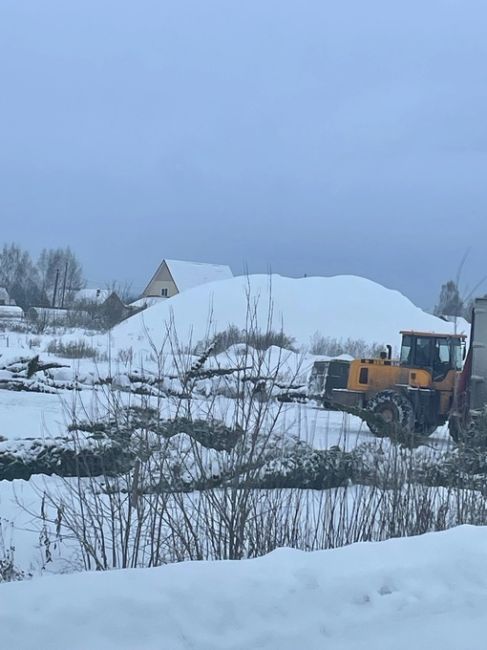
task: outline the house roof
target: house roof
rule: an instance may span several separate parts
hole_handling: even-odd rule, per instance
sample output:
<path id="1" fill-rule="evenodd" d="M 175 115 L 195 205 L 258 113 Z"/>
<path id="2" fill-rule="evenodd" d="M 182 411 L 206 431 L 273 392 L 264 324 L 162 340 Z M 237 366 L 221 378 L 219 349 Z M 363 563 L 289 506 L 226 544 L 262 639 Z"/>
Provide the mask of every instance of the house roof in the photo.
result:
<path id="1" fill-rule="evenodd" d="M 144 308 L 165 300 L 165 298 L 159 297 L 143 297 L 129 303 L 128 307 L 139 308 Z"/>
<path id="2" fill-rule="evenodd" d="M 92 303 L 101 304 L 108 298 L 111 293 L 109 289 L 103 289 L 96 288 L 92 289 L 84 289 L 77 291 L 74 297 L 74 302 L 87 302 Z"/>
<path id="3" fill-rule="evenodd" d="M 166 264 L 170 274 L 179 292 L 187 290 L 197 286 L 211 282 L 233 278 L 233 274 L 229 266 L 223 265 L 175 260 L 164 259 L 156 271 L 144 292 L 148 289 L 150 285 L 158 275 L 164 264 Z"/>
<path id="4" fill-rule="evenodd" d="M 9 295 L 5 287 L 1 287 L 0 285 L 0 299 L 5 301 L 9 300 Z"/>
<path id="5" fill-rule="evenodd" d="M 202 284 L 232 278 L 233 274 L 229 266 L 196 262 L 189 262 L 177 260 L 165 260 L 165 261 L 172 277 L 177 287 L 180 292 Z"/>
<path id="6" fill-rule="evenodd" d="M 0 305 L 0 319 L 22 319 L 24 316 L 24 312 L 19 306 Z"/>

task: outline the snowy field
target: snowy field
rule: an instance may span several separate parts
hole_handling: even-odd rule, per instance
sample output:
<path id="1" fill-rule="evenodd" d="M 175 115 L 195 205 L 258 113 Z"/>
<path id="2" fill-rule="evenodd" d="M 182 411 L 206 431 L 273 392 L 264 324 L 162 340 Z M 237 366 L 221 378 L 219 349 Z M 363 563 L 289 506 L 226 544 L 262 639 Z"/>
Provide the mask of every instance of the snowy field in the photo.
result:
<path id="1" fill-rule="evenodd" d="M 403 328 L 444 332 L 453 331 L 454 325 L 424 312 L 399 293 L 366 279 L 352 276 L 295 279 L 259 275 L 235 278 L 198 287 L 156 304 L 118 325 L 108 334 L 62 329 L 40 333 L 4 332 L 0 341 L 0 361 L 40 354 L 42 359 L 68 366 L 52 372 L 58 382 L 78 382 L 83 389 L 90 389 L 101 378 L 112 377 L 122 388 L 129 372 L 177 375 L 183 366 L 189 367 L 198 357 L 185 351 L 178 360 L 166 339 L 168 330 L 172 328 L 180 346 L 211 338 L 211 332 L 221 331 L 231 324 L 243 329 L 248 325 L 248 304 L 252 305 L 257 327 L 280 329 L 295 339 L 296 352 L 274 348 L 268 352 L 263 369 L 269 374 L 278 373 L 280 380 L 306 385 L 313 363 L 330 357 L 310 355 L 308 347 L 315 333 L 334 340 L 360 339 L 368 345 L 391 343 L 397 351 L 400 339 L 399 332 Z M 60 390 L 57 395 L 20 394 L 0 392 L 0 435 L 5 438 L 51 436 L 62 432 L 73 397 L 69 391 Z M 294 418 L 309 439 L 315 438 L 318 446 L 334 444 L 338 436 L 364 434 L 364 426 L 358 421 L 335 414 L 313 413 L 310 408 L 284 410 L 288 422 Z M 68 345 L 82 341 L 96 352 L 96 358 L 69 359 L 48 351 L 53 342 Z M 238 346 L 233 349 L 208 359 L 206 367 L 223 369 L 240 365 Z M 92 398 L 89 390 L 83 390 L 81 400 L 86 407 Z M 468 324 L 459 318 L 456 330 L 468 332 Z"/>
<path id="2" fill-rule="evenodd" d="M 485 613 L 487 606 L 487 528 L 461 527 L 446 532 L 376 543 L 362 543 L 339 549 L 312 553 L 282 549 L 256 560 L 182 563 L 149 570 L 142 569 L 48 577 L 34 581 L 2 585 L 0 589 L 0 625 L 3 647 L 18 650 L 113 650 L 295 650 L 300 647 L 309 650 L 392 650 L 483 650 L 485 646 Z"/>
<path id="3" fill-rule="evenodd" d="M 66 435 L 70 409 L 75 399 L 78 411 L 92 412 L 93 395 L 91 390 L 85 390 L 78 394 L 66 391 L 57 395 L 0 391 L 0 432 L 8 441 L 4 443 L 0 442 L 0 447 L 13 444 L 22 452 L 22 444 L 29 445 L 29 438 L 49 439 L 58 435 Z M 38 518 L 40 513 L 42 496 L 45 491 L 62 491 L 64 487 L 63 481 L 55 477 L 38 476 L 26 481 L 0 481 L 0 522 L 3 526 L 4 543 L 8 546 L 12 543 L 15 547 L 15 561 L 17 566 L 25 572 L 38 575 L 44 571 L 45 565 L 41 552 L 40 533 L 41 524 Z M 275 428 L 286 437 L 296 436 L 317 449 L 327 449 L 337 445 L 349 451 L 362 442 L 376 440 L 359 418 L 340 413 L 327 411 L 312 404 L 292 404 L 284 404 Z M 72 570 L 81 567 L 72 564 L 72 553 L 65 544 L 55 555 L 54 561 L 46 567 L 49 572 Z M 213 408 L 224 417 L 227 413 L 230 420 L 234 409 L 232 400 L 220 398 Z M 168 418 L 174 410 L 168 403 L 162 411 Z M 96 405 L 106 396 L 102 391 L 96 393 Z M 206 400 L 199 400 L 196 405 L 200 407 L 204 416 Z M 434 437 L 440 446 L 443 439 L 439 431 Z"/>
<path id="4" fill-rule="evenodd" d="M 2 528 L 4 548 L 15 547 L 15 566 L 27 574 L 38 576 L 45 573 L 71 572 L 83 569 L 76 543 L 70 542 L 68 538 L 56 539 L 50 549 L 50 560 L 46 564 L 46 550 L 42 535 L 41 506 L 44 493 L 65 495 L 67 485 L 74 485 L 74 479 L 65 480 L 55 477 L 33 476 L 30 480 L 0 481 L 0 523 Z M 282 433 L 283 437 L 296 437 L 316 449 L 329 449 L 337 446 L 348 452 L 363 443 L 377 444 L 377 440 L 361 420 L 346 414 L 328 411 L 313 404 L 300 404 L 292 403 L 283 405 L 276 424 L 276 430 Z M 50 438 L 57 434 L 65 434 L 73 393 L 69 392 L 60 395 L 38 394 L 22 394 L 0 390 L 0 421 L 12 435 L 6 443 L 0 444 L 15 445 L 22 452 L 22 444 L 28 445 L 31 437 Z M 319 518 L 322 507 L 329 510 L 335 507 L 336 492 L 332 491 L 328 494 L 310 491 L 311 500 L 306 507 L 306 515 L 314 519 Z M 451 444 L 446 427 L 437 431 L 429 438 L 428 455 L 447 449 Z M 232 400 L 220 398 L 214 408 L 223 415 L 233 413 Z M 86 400 L 85 409 L 87 413 L 91 410 L 92 392 L 87 390 L 74 396 L 77 401 Z M 349 489 L 348 497 L 350 513 L 354 512 L 355 492 Z M 386 456 L 392 443 L 386 438 L 380 442 Z M 211 459 L 216 453 L 207 453 L 211 463 Z M 167 407 L 167 416 L 171 416 L 171 408 Z M 207 402 L 200 400 L 202 410 Z M 359 494 L 358 502 L 363 500 L 363 494 Z"/>
<path id="5" fill-rule="evenodd" d="M 0 390 L 0 436 L 7 440 L 35 438 L 49 438 L 65 435 L 72 411 L 76 409 L 78 414 L 85 413 L 90 416 L 107 398 L 107 393 L 103 391 L 84 390 L 75 394 L 71 391 L 62 391 L 58 394 L 20 393 Z M 351 415 L 324 409 L 313 401 L 305 404 L 295 403 L 270 406 L 271 410 L 279 411 L 276 427 L 284 436 L 297 437 L 317 449 L 326 449 L 337 445 L 346 451 L 363 442 L 377 440 L 370 432 L 366 424 L 358 418 Z M 212 401 L 212 414 L 218 414 L 223 420 L 233 418 L 234 406 L 232 400 L 221 397 Z M 428 438 L 432 446 L 449 445 L 450 441 L 446 424 Z M 194 400 L 193 407 L 195 415 L 205 416 L 208 401 L 200 398 Z M 174 413 L 175 405 L 168 402 L 161 406 L 162 417 L 171 417 Z M 137 403 L 132 397 L 130 402 Z M 153 400 L 153 404 L 157 405 L 157 400 Z"/>
<path id="6" fill-rule="evenodd" d="M 0 481 L 0 556 L 13 558 L 16 569 L 34 580 L 0 585 L 0 622 L 3 646 L 18 650 L 72 648 L 103 650 L 113 648 L 181 650 L 334 648 L 473 648 L 484 646 L 459 644 L 459 629 L 467 624 L 475 638 L 487 592 L 487 576 L 473 569 L 485 563 L 486 530 L 466 528 L 416 539 L 358 545 L 334 551 L 306 553 L 282 549 L 254 561 L 180 563 L 155 569 L 69 575 L 91 566 L 70 528 L 56 523 L 56 495 L 79 509 L 78 495 L 89 494 L 93 504 L 110 512 L 112 505 L 100 482 L 35 475 L 29 480 Z M 236 412 L 247 409 L 246 397 L 238 403 L 237 389 L 249 362 L 257 377 L 274 377 L 264 414 L 280 440 L 305 442 L 313 450 L 339 449 L 348 453 L 364 443 L 379 444 L 386 457 L 393 447 L 388 439 L 378 442 L 361 420 L 345 413 L 327 411 L 314 401 L 281 403 L 275 398 L 285 387 L 306 388 L 314 362 L 331 358 L 310 354 L 308 345 L 316 332 L 333 340 L 360 339 L 366 344 L 390 343 L 397 349 L 401 327 L 448 332 L 455 326 L 421 311 L 402 295 L 364 279 L 351 277 L 291 279 L 261 276 L 251 276 L 203 286 L 154 305 L 105 334 L 62 329 L 39 334 L 12 332 L 0 341 L 0 362 L 7 364 L 39 354 L 41 360 L 66 366 L 52 369 L 40 393 L 0 390 L 0 451 L 13 448 L 28 456 L 33 439 L 49 440 L 66 435 L 72 420 L 95 420 L 110 409 L 141 405 L 154 408 L 164 420 L 179 415 L 185 373 L 199 360 L 193 344 L 232 324 L 245 330 L 250 285 L 259 322 L 267 323 L 272 302 L 272 329 L 281 329 L 294 339 L 295 351 L 271 346 L 257 365 L 252 365 L 259 356 L 237 344 L 206 359 L 204 369 L 217 374 L 194 381 L 190 417 L 204 421 L 214 418 L 233 427 Z M 246 527 L 258 521 L 256 536 L 269 535 L 270 547 L 328 548 L 359 539 L 384 538 L 396 534 L 382 528 L 398 504 L 368 484 L 341 484 L 330 490 L 255 490 Z M 215 546 L 214 513 L 198 492 L 172 498 L 148 513 L 160 517 L 160 540 L 169 540 L 157 562 L 194 557 L 192 548 L 171 546 L 175 529 L 184 538 L 197 518 L 205 552 L 202 557 L 229 557 Z M 416 516 L 414 499 L 429 498 L 428 504 L 444 508 L 454 525 L 455 496 L 440 488 L 431 490 L 426 497 L 419 485 L 400 505 L 405 529 L 432 530 Z M 445 426 L 429 437 L 427 451 L 431 458 L 452 446 Z M 152 529 L 146 525 L 133 566 L 148 566 Z M 83 340 L 94 352 L 94 358 L 72 359 L 62 355 L 62 346 L 76 345 Z M 142 397 L 132 392 L 140 376 L 145 382 L 164 377 L 163 388 Z M 110 530 L 110 517 L 98 528 L 118 554 L 121 529 Z M 226 497 L 216 491 L 214 505 L 223 508 L 215 520 L 228 515 Z M 200 460 L 218 468 L 217 451 L 203 450 Z M 180 447 L 175 446 L 178 463 L 187 472 L 180 450 L 188 450 L 183 433 Z M 119 514 L 126 517 L 128 495 L 117 487 L 122 504 Z M 168 343 L 168 330 L 177 333 L 177 346 Z M 473 515 L 461 521 L 475 521 L 475 506 L 467 505 Z M 27 608 L 32 614 L 27 624 L 21 623 Z M 108 566 L 120 566 L 120 560 L 109 559 Z M 10 376 L 6 370 L 0 370 L 0 379 Z"/>
<path id="7" fill-rule="evenodd" d="M 61 395 L 26 393 L 7 391 L 0 391 L 0 437 L 7 439 L 39 437 L 61 435 L 66 432 L 64 408 Z"/>

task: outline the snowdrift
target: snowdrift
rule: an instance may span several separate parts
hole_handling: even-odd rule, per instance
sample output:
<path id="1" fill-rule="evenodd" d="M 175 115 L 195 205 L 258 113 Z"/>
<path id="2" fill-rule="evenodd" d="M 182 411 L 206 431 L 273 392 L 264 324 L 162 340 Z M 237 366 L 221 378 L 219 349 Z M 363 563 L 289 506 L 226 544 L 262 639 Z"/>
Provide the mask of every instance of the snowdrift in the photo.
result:
<path id="1" fill-rule="evenodd" d="M 130 318 L 112 330 L 111 343 L 115 349 L 149 349 L 147 334 L 159 348 L 172 318 L 180 341 L 185 344 L 191 339 L 193 343 L 203 339 L 208 332 L 222 331 L 231 324 L 245 329 L 247 316 L 247 297 L 256 306 L 258 326 L 265 331 L 271 303 L 273 329 L 279 330 L 281 326 L 286 334 L 296 339 L 297 345 L 308 346 L 312 337 L 317 331 L 324 336 L 340 339 L 362 339 L 368 343 L 390 343 L 397 347 L 400 341 L 399 330 L 406 329 L 446 332 L 453 332 L 453 325 L 424 312 L 398 291 L 391 290 L 364 278 L 351 276 L 317 277 L 296 279 L 273 275 L 253 275 L 248 277 L 243 276 L 200 286 L 152 306 L 143 312 Z"/>
<path id="2" fill-rule="evenodd" d="M 178 564 L 152 569 L 75 574 L 0 585 L 0 628 L 2 632 L 2 647 L 20 650 L 86 650 L 187 650 L 294 650 L 298 649 L 369 650 L 449 650 L 485 648 L 485 613 L 487 605 L 487 528 L 461 527 L 447 532 L 377 543 L 363 543 L 335 550 L 311 553 L 282 549 L 260 559 L 236 562 L 198 562 Z"/>

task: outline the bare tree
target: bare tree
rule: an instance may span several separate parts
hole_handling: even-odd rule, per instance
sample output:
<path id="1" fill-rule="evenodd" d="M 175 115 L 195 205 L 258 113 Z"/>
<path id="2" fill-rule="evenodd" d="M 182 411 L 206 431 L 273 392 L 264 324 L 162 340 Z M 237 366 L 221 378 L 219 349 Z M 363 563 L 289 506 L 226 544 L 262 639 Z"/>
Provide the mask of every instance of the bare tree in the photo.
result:
<path id="1" fill-rule="evenodd" d="M 137 296 L 133 290 L 131 282 L 127 281 L 124 282 L 120 281 L 114 280 L 106 284 L 106 289 L 111 293 L 116 293 L 123 303 L 127 305 L 135 300 Z"/>
<path id="2" fill-rule="evenodd" d="M 85 286 L 85 282 L 81 264 L 69 247 L 64 248 L 50 249 L 44 249 L 41 253 L 37 265 L 39 273 L 42 291 L 49 305 L 56 307 L 62 307 L 71 303 L 74 295 L 77 291 Z"/>
<path id="3" fill-rule="evenodd" d="M 20 306 L 25 309 L 38 303 L 41 298 L 41 292 L 39 282 L 39 275 L 35 266 L 28 252 L 22 249 L 16 244 L 5 244 L 0 253 L 0 285 L 6 288 L 10 295 L 16 302 Z"/>

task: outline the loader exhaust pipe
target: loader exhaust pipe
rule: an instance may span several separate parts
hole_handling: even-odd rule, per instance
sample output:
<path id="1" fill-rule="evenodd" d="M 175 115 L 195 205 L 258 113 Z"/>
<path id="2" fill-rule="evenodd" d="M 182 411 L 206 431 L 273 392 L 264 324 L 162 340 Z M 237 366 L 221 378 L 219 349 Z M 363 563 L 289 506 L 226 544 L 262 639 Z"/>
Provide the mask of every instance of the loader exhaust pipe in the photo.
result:
<path id="1" fill-rule="evenodd" d="M 388 360 L 391 360 L 392 356 L 392 347 L 389 343 L 388 345 L 386 345 L 387 352 L 387 356 Z"/>

